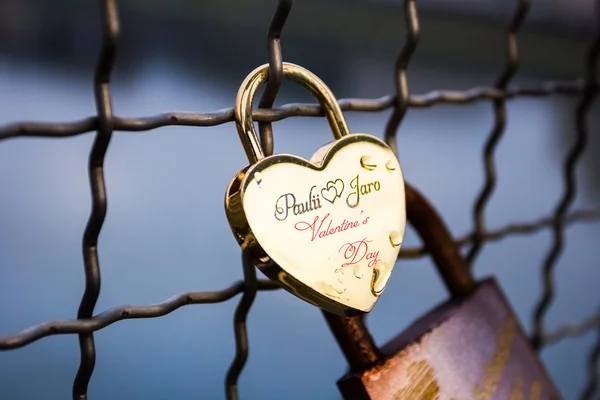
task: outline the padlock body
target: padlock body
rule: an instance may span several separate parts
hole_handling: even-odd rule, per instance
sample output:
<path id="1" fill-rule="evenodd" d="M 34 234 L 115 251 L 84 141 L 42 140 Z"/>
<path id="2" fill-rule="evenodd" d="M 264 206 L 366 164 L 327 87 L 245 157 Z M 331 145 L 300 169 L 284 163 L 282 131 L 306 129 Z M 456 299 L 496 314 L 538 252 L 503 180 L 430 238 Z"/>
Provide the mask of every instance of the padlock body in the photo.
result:
<path id="1" fill-rule="evenodd" d="M 351 134 L 322 147 L 309 161 L 293 155 L 279 154 L 266 157 L 242 170 L 230 183 L 225 200 L 226 215 L 235 237 L 243 249 L 251 252 L 260 270 L 295 295 L 327 311 L 344 316 L 351 316 L 369 312 L 383 291 L 394 267 L 402 241 L 406 220 L 404 184 L 399 162 L 391 149 L 381 139 L 365 134 Z"/>
<path id="2" fill-rule="evenodd" d="M 443 400 L 556 400 L 562 398 L 537 355 L 530 346 L 528 339 L 506 298 L 494 279 L 489 278 L 479 283 L 475 292 L 465 298 L 448 301 L 415 322 L 404 332 L 387 344 L 382 350 L 386 356 L 384 361 L 366 371 L 348 374 L 337 383 L 345 399 L 406 400 L 428 399 Z"/>

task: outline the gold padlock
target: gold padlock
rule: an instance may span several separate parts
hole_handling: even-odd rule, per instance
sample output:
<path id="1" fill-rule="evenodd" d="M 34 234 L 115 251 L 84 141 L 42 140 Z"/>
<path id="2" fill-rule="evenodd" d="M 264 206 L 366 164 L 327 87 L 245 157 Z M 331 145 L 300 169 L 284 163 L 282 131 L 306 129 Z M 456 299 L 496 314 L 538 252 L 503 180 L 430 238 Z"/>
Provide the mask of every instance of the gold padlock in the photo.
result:
<path id="1" fill-rule="evenodd" d="M 298 297 L 329 312 L 344 316 L 358 315 L 370 311 L 383 291 L 393 269 L 404 235 L 406 219 L 403 175 L 396 155 L 382 140 L 368 134 L 351 134 L 334 95 L 320 79 L 305 68 L 289 63 L 283 63 L 283 76 L 309 89 L 322 106 L 336 140 L 320 148 L 309 161 L 293 155 L 281 154 L 264 157 L 252 120 L 252 103 L 258 87 L 268 78 L 268 64 L 255 68 L 243 82 L 236 97 L 235 108 L 236 127 L 250 163 L 228 185 L 225 200 L 226 215 L 235 237 L 242 248 L 250 251 L 262 272 Z"/>

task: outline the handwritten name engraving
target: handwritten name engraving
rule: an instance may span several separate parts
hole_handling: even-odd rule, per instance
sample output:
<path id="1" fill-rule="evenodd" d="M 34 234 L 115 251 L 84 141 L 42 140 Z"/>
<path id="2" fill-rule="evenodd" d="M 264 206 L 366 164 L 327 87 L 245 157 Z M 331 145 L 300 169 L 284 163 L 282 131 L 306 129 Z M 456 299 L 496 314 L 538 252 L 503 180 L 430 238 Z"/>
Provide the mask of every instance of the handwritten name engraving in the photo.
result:
<path id="1" fill-rule="evenodd" d="M 364 237 L 364 239 L 353 242 L 347 243 L 341 246 L 338 252 L 343 252 L 343 258 L 348 261 L 341 265 L 342 267 L 346 267 L 350 265 L 355 265 L 361 262 L 363 259 L 368 260 L 368 268 L 372 267 L 376 264 L 381 261 L 378 257 L 379 255 L 379 251 L 369 251 L 368 241 Z"/>
<path id="2" fill-rule="evenodd" d="M 507 363 L 514 338 L 516 330 L 516 324 L 513 318 L 509 317 L 505 323 L 501 327 L 498 333 L 497 349 L 490 363 L 485 368 L 485 376 L 483 380 L 480 384 L 476 384 L 473 391 L 475 400 L 489 400 L 495 393 L 501 377 Z"/>
<path id="3" fill-rule="evenodd" d="M 317 215 L 311 223 L 303 221 L 297 222 L 294 226 L 296 230 L 301 231 L 310 230 L 311 234 L 311 242 L 315 240 L 315 239 L 324 238 L 346 230 L 358 227 L 361 223 L 358 221 L 347 221 L 345 218 L 340 224 L 334 224 L 333 219 L 330 219 L 330 213 L 328 213 L 321 219 Z M 368 218 L 363 221 L 364 225 L 368 222 Z"/>
<path id="4" fill-rule="evenodd" d="M 350 188 L 355 190 L 348 194 L 346 199 L 346 203 L 350 208 L 354 208 L 358 206 L 360 202 L 360 195 L 367 195 L 372 193 L 372 191 L 378 191 L 382 188 L 380 182 L 376 180 L 362 185 L 359 181 L 360 174 L 357 174 L 350 182 Z"/>
<path id="5" fill-rule="evenodd" d="M 291 209 L 294 215 L 299 215 L 316 210 L 322 207 L 319 196 L 319 194 L 313 194 L 313 191 L 317 185 L 313 185 L 310 190 L 306 201 L 298 203 L 294 194 L 288 193 L 281 195 L 277 200 L 275 204 L 275 218 L 280 221 L 284 221 L 289 215 Z"/>
<path id="6" fill-rule="evenodd" d="M 323 199 L 333 205 L 338 198 L 341 198 L 346 186 L 344 182 L 340 177 L 327 182 L 324 187 L 318 190 L 317 185 L 313 185 L 310 189 L 304 201 L 300 201 L 296 194 L 292 193 L 285 193 L 279 196 L 275 202 L 274 216 L 279 221 L 284 221 L 291 215 L 300 215 L 320 209 L 323 205 L 320 199 Z M 359 205 L 361 197 L 381 190 L 381 183 L 377 180 L 365 183 L 359 182 L 360 174 L 358 174 L 350 180 L 349 186 L 351 191 L 346 197 L 346 204 L 351 208 L 355 208 Z"/>

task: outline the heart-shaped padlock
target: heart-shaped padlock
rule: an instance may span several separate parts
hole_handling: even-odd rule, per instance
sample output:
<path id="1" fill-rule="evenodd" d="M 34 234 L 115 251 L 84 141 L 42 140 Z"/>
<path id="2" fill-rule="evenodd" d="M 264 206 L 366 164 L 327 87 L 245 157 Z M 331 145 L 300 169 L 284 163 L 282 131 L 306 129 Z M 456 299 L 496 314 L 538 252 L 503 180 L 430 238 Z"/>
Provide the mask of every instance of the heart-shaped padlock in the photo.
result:
<path id="1" fill-rule="evenodd" d="M 286 290 L 318 307 L 342 316 L 351 316 L 369 312 L 382 292 L 394 267 L 404 234 L 406 221 L 404 183 L 400 165 L 394 152 L 381 140 L 371 135 L 350 133 L 337 101 L 327 86 L 311 72 L 295 64 L 283 63 L 284 78 L 297 82 L 312 92 L 323 108 L 336 140 L 318 150 L 309 161 L 293 155 L 281 154 L 264 157 L 252 120 L 252 104 L 257 89 L 268 77 L 268 64 L 255 68 L 243 82 L 236 97 L 235 110 L 236 126 L 250 163 L 230 182 L 225 199 L 226 214 L 235 237 L 243 249 L 249 250 L 256 260 L 258 268 L 269 278 L 280 282 Z"/>

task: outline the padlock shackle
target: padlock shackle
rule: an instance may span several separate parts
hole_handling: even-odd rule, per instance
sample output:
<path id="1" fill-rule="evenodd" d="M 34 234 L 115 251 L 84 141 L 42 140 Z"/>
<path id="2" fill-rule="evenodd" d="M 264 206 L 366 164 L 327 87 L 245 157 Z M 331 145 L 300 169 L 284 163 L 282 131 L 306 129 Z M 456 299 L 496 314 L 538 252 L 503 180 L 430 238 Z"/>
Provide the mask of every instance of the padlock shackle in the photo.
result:
<path id="1" fill-rule="evenodd" d="M 237 130 L 249 161 L 253 164 L 265 158 L 257 135 L 254 128 L 252 116 L 252 107 L 254 98 L 259 86 L 267 80 L 269 71 L 269 63 L 258 67 L 249 74 L 242 83 L 238 91 L 235 102 L 234 115 Z M 300 84 L 312 93 L 324 110 L 335 139 L 339 139 L 350 134 L 347 124 L 335 96 L 323 81 L 307 69 L 295 64 L 283 62 L 283 78 Z"/>
<path id="2" fill-rule="evenodd" d="M 382 354 L 376 345 L 365 323 L 365 315 L 361 315 L 353 317 L 344 317 L 321 310 L 324 317 L 346 360 L 352 371 L 357 371 L 367 369 L 381 360 Z"/>
<path id="3" fill-rule="evenodd" d="M 465 260 L 462 256 L 446 225 L 435 209 L 419 191 L 405 183 L 406 208 L 408 221 L 417 232 L 423 242 L 425 248 L 433 259 L 437 269 L 450 293 L 454 297 L 462 297 L 470 294 L 476 289 L 476 283 L 468 268 Z"/>

